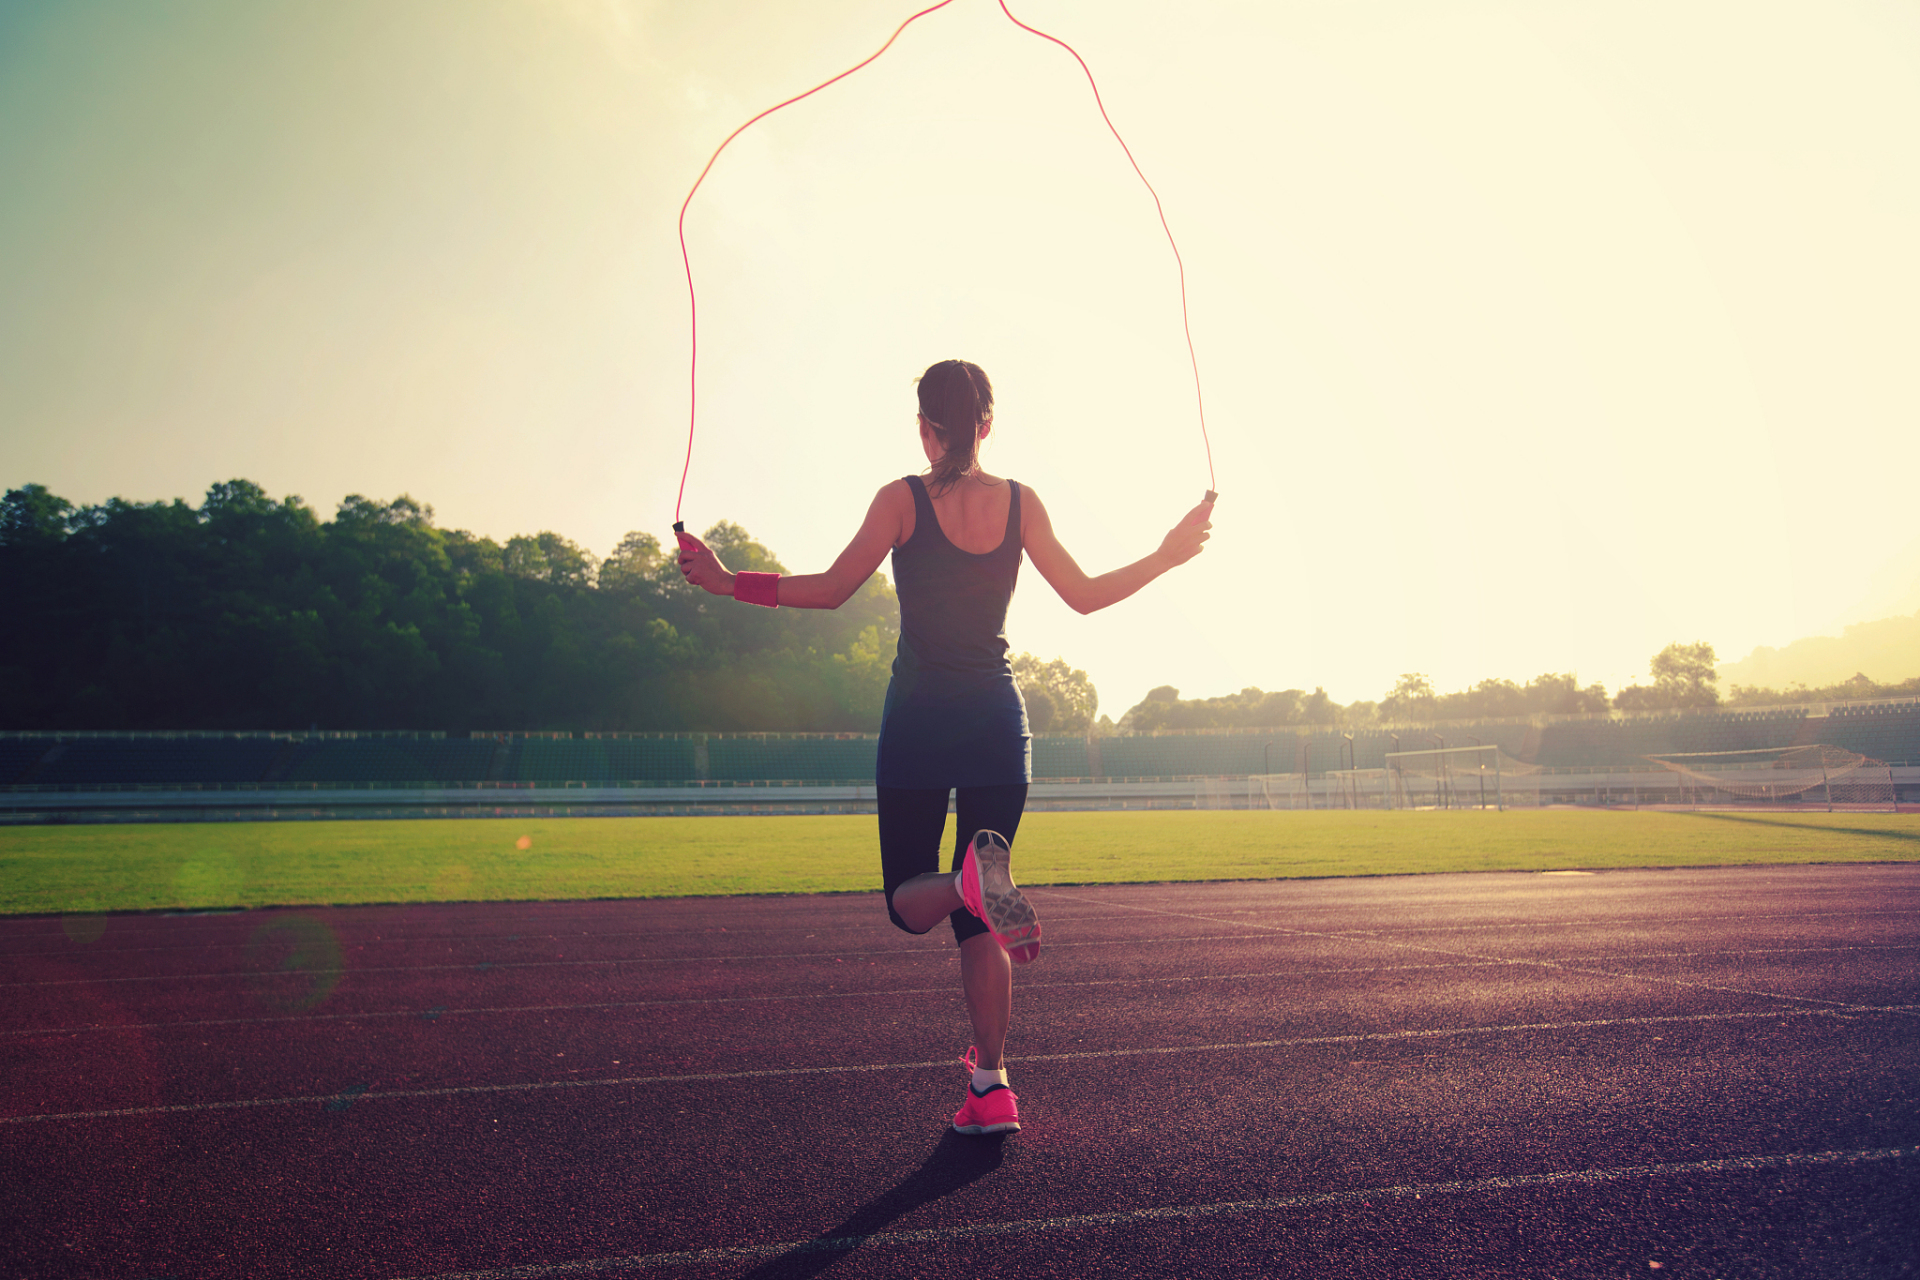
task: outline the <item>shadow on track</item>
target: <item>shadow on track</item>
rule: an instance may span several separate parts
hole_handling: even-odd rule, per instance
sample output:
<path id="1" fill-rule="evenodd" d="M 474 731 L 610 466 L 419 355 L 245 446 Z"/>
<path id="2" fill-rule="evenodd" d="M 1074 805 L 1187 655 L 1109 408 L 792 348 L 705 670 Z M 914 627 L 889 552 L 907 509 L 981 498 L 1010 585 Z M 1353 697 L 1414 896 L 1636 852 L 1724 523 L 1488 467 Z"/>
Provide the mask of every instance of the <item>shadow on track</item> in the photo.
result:
<path id="1" fill-rule="evenodd" d="M 996 1170 L 1002 1163 L 1004 1135 L 970 1136 L 948 1130 L 919 1169 L 891 1188 L 856 1209 L 841 1222 L 748 1272 L 745 1280 L 800 1280 L 817 1275 L 889 1224 L 917 1208 L 945 1196 Z"/>
<path id="2" fill-rule="evenodd" d="M 1920 842 L 1920 830 L 1900 830 L 1831 826 L 1824 826 L 1823 830 L 1864 837 Z M 1772 816 L 1760 815 L 1743 815 L 1708 812 L 1699 812 L 1693 816 L 1721 821 L 1765 826 L 1776 830 L 1800 824 L 1782 823 Z"/>

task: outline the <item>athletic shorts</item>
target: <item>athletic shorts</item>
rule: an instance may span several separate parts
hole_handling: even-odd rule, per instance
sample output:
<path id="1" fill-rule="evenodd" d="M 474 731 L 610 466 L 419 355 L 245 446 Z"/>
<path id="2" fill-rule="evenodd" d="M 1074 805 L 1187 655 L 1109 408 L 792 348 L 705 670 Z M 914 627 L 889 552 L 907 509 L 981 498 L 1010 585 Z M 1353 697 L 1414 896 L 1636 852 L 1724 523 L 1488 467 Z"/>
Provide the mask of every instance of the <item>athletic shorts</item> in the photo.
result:
<path id="1" fill-rule="evenodd" d="M 941 841 L 947 818 L 951 788 L 932 789 L 876 787 L 884 890 L 890 919 L 902 930 L 914 932 L 893 908 L 893 892 L 910 878 L 939 870 Z M 957 788 L 957 830 L 951 869 L 958 871 L 973 835 L 983 829 L 995 831 L 1012 844 L 1024 809 L 1028 787 L 1026 783 Z M 950 920 L 957 942 L 989 931 L 985 923 L 962 907 L 951 914 Z"/>

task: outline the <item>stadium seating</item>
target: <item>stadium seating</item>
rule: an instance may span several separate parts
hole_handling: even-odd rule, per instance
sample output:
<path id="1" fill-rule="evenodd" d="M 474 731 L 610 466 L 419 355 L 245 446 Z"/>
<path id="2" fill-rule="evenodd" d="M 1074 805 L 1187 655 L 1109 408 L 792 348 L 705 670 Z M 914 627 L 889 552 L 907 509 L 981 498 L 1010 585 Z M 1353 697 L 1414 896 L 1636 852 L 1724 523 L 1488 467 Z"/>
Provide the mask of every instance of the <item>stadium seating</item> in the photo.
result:
<path id="1" fill-rule="evenodd" d="M 708 740 L 709 777 L 715 780 L 745 781 L 768 780 L 817 781 L 870 781 L 875 777 L 877 738 L 868 736 L 846 737 L 793 737 L 725 736 Z"/>
<path id="2" fill-rule="evenodd" d="M 684 738 L 614 738 L 558 739 L 523 738 L 514 741 L 512 759 L 504 776 L 515 781 L 555 783 L 562 782 L 608 783 L 642 781 L 684 781 L 697 776 L 694 741 Z"/>
<path id="3" fill-rule="evenodd" d="M 1544 726 L 1535 763 L 1553 767 L 1588 767 L 1631 766 L 1643 763 L 1648 755 L 1753 751 L 1786 747 L 1802 742 L 1835 740 L 1808 720 L 1804 707 L 1761 710 L 1691 713 L 1651 717 L 1557 721 Z"/>
<path id="4" fill-rule="evenodd" d="M 1077 736 L 1036 736 L 1032 742 L 1032 766 L 1035 779 L 1066 779 L 1090 777 L 1093 773 L 1085 739 Z"/>
<path id="5" fill-rule="evenodd" d="M 497 743 L 490 739 L 454 739 L 391 737 L 325 739 L 305 744 L 296 759 L 279 773 L 287 782 L 449 782 L 486 780 Z"/>
<path id="6" fill-rule="evenodd" d="M 1645 765 L 1645 755 L 1671 753 L 1679 749 L 1674 742 L 1674 719 L 1665 718 L 1641 720 L 1586 720 L 1554 722 L 1544 726 L 1534 764 L 1558 768 L 1590 768 Z"/>
<path id="7" fill-rule="evenodd" d="M 1817 736 L 1819 740 L 1893 764 L 1920 764 L 1920 703 L 1890 706 L 1837 707 L 1829 715 Z"/>
<path id="8" fill-rule="evenodd" d="M 0 738 L 0 786 L 17 781 L 37 763 L 56 742 L 51 738 Z"/>
<path id="9" fill-rule="evenodd" d="M 39 769 L 33 781 L 39 784 L 213 785 L 259 781 L 284 748 L 286 742 L 266 737 L 198 737 L 186 738 L 146 737 L 138 738 L 86 738 L 69 741 L 62 752 Z"/>
<path id="10" fill-rule="evenodd" d="M 1804 709 L 1793 709 L 1727 713 L 1681 717 L 1672 722 L 1671 733 L 1675 751 L 1688 753 L 1748 751 L 1791 746 L 1805 714 Z"/>
<path id="11" fill-rule="evenodd" d="M 1274 771 L 1288 771 L 1295 767 L 1295 739 L 1288 733 L 1265 734 L 1169 734 L 1101 739 L 1100 751 L 1106 777 L 1140 777 L 1249 775 L 1264 772 L 1269 758 Z M 1271 741 L 1271 752 L 1264 748 Z"/>

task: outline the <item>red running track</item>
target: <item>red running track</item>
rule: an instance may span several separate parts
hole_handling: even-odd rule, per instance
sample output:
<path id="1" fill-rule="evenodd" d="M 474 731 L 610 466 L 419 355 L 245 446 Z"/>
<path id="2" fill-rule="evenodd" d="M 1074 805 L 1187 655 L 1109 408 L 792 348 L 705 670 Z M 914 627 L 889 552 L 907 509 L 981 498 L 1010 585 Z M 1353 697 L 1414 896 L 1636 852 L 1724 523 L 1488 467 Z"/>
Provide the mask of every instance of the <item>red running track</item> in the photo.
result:
<path id="1" fill-rule="evenodd" d="M 1005 1141 L 950 1135 L 967 1038 L 950 939 L 896 934 L 871 896 L 369 908 L 1 922 L 0 1219 L 8 1276 L 953 1276 L 1911 1274 L 1920 1234 L 1920 866 L 1882 865 L 1038 889 L 1049 947 L 1018 979 L 1012 1072 L 1027 1130 Z"/>

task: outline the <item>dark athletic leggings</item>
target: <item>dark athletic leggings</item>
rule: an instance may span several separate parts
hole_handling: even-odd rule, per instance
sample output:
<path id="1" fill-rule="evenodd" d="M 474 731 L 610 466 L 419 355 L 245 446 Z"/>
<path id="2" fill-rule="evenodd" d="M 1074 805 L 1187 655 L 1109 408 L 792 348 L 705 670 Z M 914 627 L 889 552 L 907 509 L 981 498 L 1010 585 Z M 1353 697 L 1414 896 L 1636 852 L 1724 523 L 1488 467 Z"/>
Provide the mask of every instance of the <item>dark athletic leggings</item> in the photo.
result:
<path id="1" fill-rule="evenodd" d="M 893 908 L 893 892 L 911 877 L 939 870 L 940 843 L 947 817 L 950 789 L 876 788 L 884 887 L 890 919 L 902 930 L 914 932 Z M 1028 791 L 1028 784 L 958 788 L 956 842 L 951 869 L 958 870 L 972 836 L 982 829 L 993 830 L 1013 843 Z M 949 916 L 957 942 L 989 931 L 986 924 L 962 907 Z"/>

